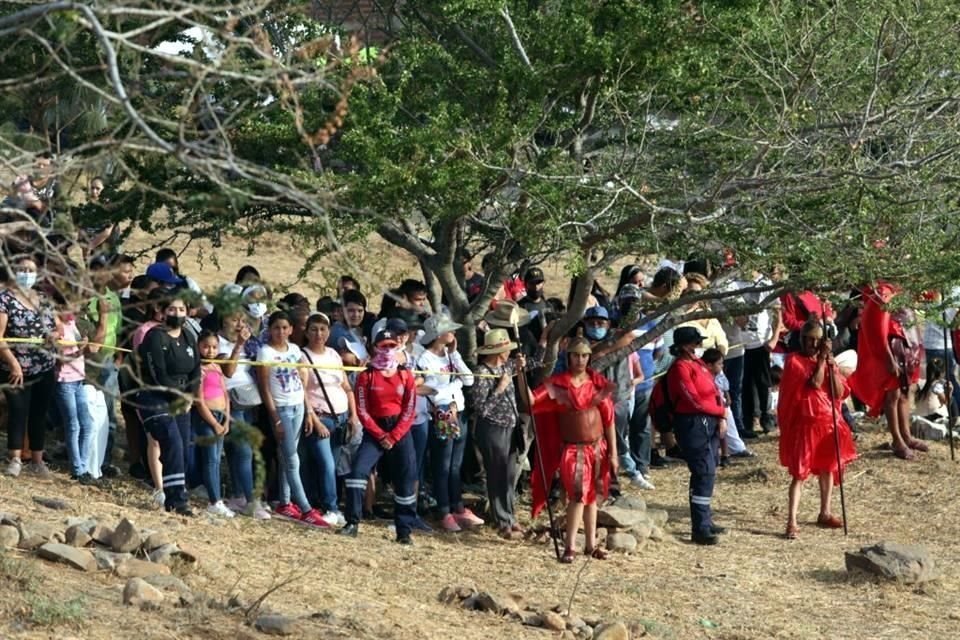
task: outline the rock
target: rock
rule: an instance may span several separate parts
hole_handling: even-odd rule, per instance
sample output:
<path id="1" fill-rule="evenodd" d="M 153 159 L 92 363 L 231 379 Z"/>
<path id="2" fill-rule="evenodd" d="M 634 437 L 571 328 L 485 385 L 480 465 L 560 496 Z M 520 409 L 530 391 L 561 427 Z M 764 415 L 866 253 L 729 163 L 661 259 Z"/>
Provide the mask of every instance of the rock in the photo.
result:
<path id="1" fill-rule="evenodd" d="M 280 615 L 263 615 L 258 617 L 255 623 L 255 628 L 262 633 L 267 635 L 286 636 L 294 635 L 299 631 L 297 621 L 292 618 Z"/>
<path id="2" fill-rule="evenodd" d="M 145 551 L 150 552 L 164 546 L 173 544 L 173 541 L 167 533 L 160 531 L 149 534 L 145 539 L 142 545 Z"/>
<path id="3" fill-rule="evenodd" d="M 65 542 L 70 545 L 76 547 L 85 547 L 92 542 L 92 539 L 87 532 L 84 531 L 81 525 L 73 525 L 68 528 L 65 533 Z"/>
<path id="4" fill-rule="evenodd" d="M 139 577 L 134 577 L 129 579 L 124 588 L 123 593 L 123 604 L 138 606 L 148 603 L 158 605 L 164 601 L 164 596 L 162 592 Z"/>
<path id="5" fill-rule="evenodd" d="M 562 640 L 576 640 L 576 636 L 571 630 L 565 630 L 560 633 L 558 637 Z"/>
<path id="6" fill-rule="evenodd" d="M 32 551 L 36 550 L 40 547 L 48 542 L 46 538 L 36 534 L 31 534 L 24 536 L 21 530 L 21 538 L 18 547 L 23 550 Z"/>
<path id="7" fill-rule="evenodd" d="M 598 514 L 598 524 L 605 527 L 627 530 L 642 523 L 649 523 L 647 516 L 647 512 L 643 511 L 613 506 L 609 506 L 600 510 Z"/>
<path id="8" fill-rule="evenodd" d="M 631 552 L 636 550 L 639 542 L 635 536 L 629 533 L 618 533 L 610 533 L 606 540 L 606 548 L 611 551 L 622 552 Z"/>
<path id="9" fill-rule="evenodd" d="M 0 512 L 0 524 L 12 526 L 18 526 L 19 518 L 18 516 L 4 512 Z"/>
<path id="10" fill-rule="evenodd" d="M 179 554 L 180 550 L 176 544 L 167 544 L 151 551 L 148 555 L 149 560 L 154 563 L 165 564 L 169 564 L 173 558 Z"/>
<path id="11" fill-rule="evenodd" d="M 97 523 L 89 533 L 92 539 L 99 544 L 110 546 L 112 537 L 114 532 L 112 528 Z"/>
<path id="12" fill-rule="evenodd" d="M 592 627 L 588 626 L 584 626 L 578 628 L 574 630 L 576 638 L 579 640 L 592 640 L 594 636 L 594 631 Z"/>
<path id="13" fill-rule="evenodd" d="M 115 529 L 110 539 L 110 546 L 114 552 L 121 553 L 133 553 L 141 546 L 142 540 L 139 532 L 133 523 L 124 517 Z"/>
<path id="14" fill-rule="evenodd" d="M 594 640 L 630 640 L 630 635 L 625 623 L 620 622 L 599 625 L 596 629 L 593 636 Z"/>
<path id="15" fill-rule="evenodd" d="M 39 537 L 45 542 L 50 541 L 58 531 L 55 527 L 41 522 L 27 523 L 22 521 L 18 524 L 21 535 L 21 540 L 32 537 Z"/>
<path id="16" fill-rule="evenodd" d="M 464 600 L 462 606 L 467 609 L 489 612 L 499 615 L 510 614 L 519 615 L 521 608 L 518 602 L 511 596 L 496 595 L 486 592 L 480 592 L 469 597 Z"/>
<path id="17" fill-rule="evenodd" d="M 646 513 L 649 520 L 653 525 L 663 528 L 668 521 L 669 515 L 667 511 L 662 509 L 648 509 Z"/>
<path id="18" fill-rule="evenodd" d="M 451 604 L 457 601 L 466 599 L 476 594 L 477 590 L 475 586 L 468 584 L 459 584 L 457 585 L 449 585 L 443 588 L 438 595 L 438 599 L 445 604 Z"/>
<path id="19" fill-rule="evenodd" d="M 654 526 L 651 530 L 649 538 L 656 542 L 662 542 L 665 538 L 664 532 L 662 528 L 658 526 Z"/>
<path id="20" fill-rule="evenodd" d="M 566 622 L 560 614 L 552 611 L 546 611 L 540 614 L 541 627 L 554 631 L 562 631 L 566 629 Z"/>
<path id="21" fill-rule="evenodd" d="M 195 600 L 195 596 L 188 586 L 180 579 L 171 575 L 151 575 L 143 578 L 144 581 L 162 591 L 167 592 L 176 593 L 182 606 L 191 606 Z"/>
<path id="22" fill-rule="evenodd" d="M 120 578 L 128 578 L 135 577 L 142 578 L 153 575 L 170 575 L 170 568 L 165 565 L 157 564 L 134 558 L 130 558 L 122 561 L 116 565 L 115 572 Z"/>
<path id="23" fill-rule="evenodd" d="M 584 616 L 583 619 L 586 624 L 591 627 L 596 627 L 603 624 L 603 618 L 596 616 Z"/>
<path id="24" fill-rule="evenodd" d="M 97 563 L 94 557 L 89 551 L 58 543 L 46 543 L 38 548 L 38 555 L 42 558 L 53 561 L 67 564 L 79 570 L 86 571 L 94 571 L 97 567 Z"/>
<path id="25" fill-rule="evenodd" d="M 195 564 L 199 563 L 199 553 L 191 547 L 180 543 L 179 549 L 176 555 L 183 561 L 190 564 Z"/>
<path id="26" fill-rule="evenodd" d="M 38 496 L 33 496 L 32 499 L 35 503 L 53 510 L 68 510 L 72 509 L 71 505 L 66 501 L 54 498 L 49 498 Z"/>
<path id="27" fill-rule="evenodd" d="M 20 541 L 20 532 L 17 527 L 9 525 L 0 525 L 0 547 L 5 548 L 16 548 Z"/>
<path id="28" fill-rule="evenodd" d="M 938 578 L 940 574 L 929 551 L 919 546 L 882 542 L 875 545 L 861 548 L 859 552 L 846 552 L 845 563 L 848 571 L 858 570 L 907 584 L 923 583 Z"/>
<path id="29" fill-rule="evenodd" d="M 566 621 L 568 629 L 575 629 L 580 628 L 586 626 L 586 623 L 580 617 L 571 614 L 566 616 Z"/>
<path id="30" fill-rule="evenodd" d="M 89 535 L 92 530 L 97 526 L 96 520 L 90 518 L 70 517 L 64 521 L 64 525 L 68 528 L 76 526 Z"/>
<path id="31" fill-rule="evenodd" d="M 647 506 L 643 497 L 630 495 L 622 494 L 612 502 L 611 506 L 630 510 L 647 511 Z"/>
<path id="32" fill-rule="evenodd" d="M 519 615 L 519 619 L 522 625 L 534 627 L 542 627 L 542 618 L 538 613 L 527 611 L 522 611 Z"/>
<path id="33" fill-rule="evenodd" d="M 106 549 L 94 548 L 93 553 L 99 569 L 113 571 L 119 563 L 132 558 L 132 554 L 126 553 L 115 553 Z"/>

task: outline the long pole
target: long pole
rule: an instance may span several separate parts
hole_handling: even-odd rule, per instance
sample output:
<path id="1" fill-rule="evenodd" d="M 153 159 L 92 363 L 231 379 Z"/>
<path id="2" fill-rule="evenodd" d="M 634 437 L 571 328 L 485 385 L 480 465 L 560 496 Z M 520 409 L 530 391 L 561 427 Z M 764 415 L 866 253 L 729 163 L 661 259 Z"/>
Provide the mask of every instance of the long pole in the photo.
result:
<path id="1" fill-rule="evenodd" d="M 951 381 L 953 377 L 953 368 L 952 363 L 954 362 L 953 353 L 950 347 L 947 314 L 945 309 L 942 314 L 943 324 L 943 333 L 945 356 L 945 364 L 947 376 L 947 382 L 948 388 L 952 386 Z M 955 449 L 953 433 L 954 425 L 953 398 L 954 389 L 950 388 L 950 392 L 947 394 L 947 407 L 948 413 L 947 436 L 949 440 L 951 461 L 955 461 Z"/>
<path id="2" fill-rule="evenodd" d="M 830 397 L 834 432 L 834 438 L 840 494 L 842 516 L 844 535 L 848 536 L 848 524 L 845 500 L 844 482 L 843 477 L 844 473 L 842 461 L 837 410 L 837 400 L 835 390 L 835 378 L 833 368 L 829 363 L 827 367 L 829 392 Z M 827 327 L 825 309 L 821 301 L 821 318 L 823 329 L 823 339 L 827 341 Z"/>
<path id="3" fill-rule="evenodd" d="M 540 474 L 546 503 L 550 527 L 550 535 L 555 551 L 556 558 L 559 562 L 562 557 L 554 515 L 550 499 L 548 482 L 545 473 L 545 468 L 532 405 L 529 413 L 537 458 L 541 468 Z M 529 398 L 529 388 L 527 382 L 525 368 L 519 367 L 517 373 L 521 397 Z M 520 336 L 518 324 L 514 324 L 514 330 L 517 344 L 520 345 Z"/>

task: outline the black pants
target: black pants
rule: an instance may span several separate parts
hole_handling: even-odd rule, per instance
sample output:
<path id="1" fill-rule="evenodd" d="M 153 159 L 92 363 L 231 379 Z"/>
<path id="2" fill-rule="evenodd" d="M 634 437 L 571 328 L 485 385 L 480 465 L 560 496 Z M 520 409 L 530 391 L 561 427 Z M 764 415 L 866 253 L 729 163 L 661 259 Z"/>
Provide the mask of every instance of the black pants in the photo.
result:
<path id="1" fill-rule="evenodd" d="M 744 431 L 748 433 L 753 431 L 753 418 L 759 418 L 762 428 L 766 430 L 772 428 L 774 423 L 773 418 L 769 411 L 771 378 L 770 371 L 770 355 L 765 347 L 745 350 L 742 397 L 743 403 L 743 419 Z"/>
<path id="2" fill-rule="evenodd" d="M 53 402 L 56 383 L 56 377 L 53 369 L 35 375 L 25 376 L 21 387 L 3 387 L 8 407 L 8 450 L 23 450 L 24 436 L 29 435 L 31 451 L 43 451 L 45 442 L 46 415 Z"/>
<path id="3" fill-rule="evenodd" d="M 516 429 L 521 427 L 505 427 L 489 422 L 482 418 L 478 418 L 475 433 L 477 443 L 483 459 L 484 466 L 487 471 L 486 486 L 490 510 L 499 529 L 508 528 L 516 524 L 515 509 L 516 493 L 515 489 L 521 468 L 521 456 L 526 453 L 517 446 Z"/>
<path id="4" fill-rule="evenodd" d="M 165 506 L 168 511 L 188 504 L 186 485 L 187 449 L 189 445 L 191 429 L 190 413 L 175 414 L 169 398 L 164 395 L 152 392 L 143 392 L 138 395 L 139 409 L 142 423 L 146 432 L 158 442 L 160 449 L 160 460 L 162 467 L 162 481 L 165 498 Z"/>

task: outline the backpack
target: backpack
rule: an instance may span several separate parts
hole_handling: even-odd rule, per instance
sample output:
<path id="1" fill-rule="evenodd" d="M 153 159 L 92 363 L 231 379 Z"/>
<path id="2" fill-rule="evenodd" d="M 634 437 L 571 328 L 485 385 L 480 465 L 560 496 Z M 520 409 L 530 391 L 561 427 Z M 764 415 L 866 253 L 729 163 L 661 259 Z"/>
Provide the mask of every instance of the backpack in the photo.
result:
<path id="1" fill-rule="evenodd" d="M 648 408 L 648 414 L 652 421 L 654 427 L 658 432 L 665 433 L 672 431 L 672 424 L 674 416 L 674 407 L 670 397 L 668 388 L 669 368 L 665 375 L 656 382 L 652 390 Z"/>

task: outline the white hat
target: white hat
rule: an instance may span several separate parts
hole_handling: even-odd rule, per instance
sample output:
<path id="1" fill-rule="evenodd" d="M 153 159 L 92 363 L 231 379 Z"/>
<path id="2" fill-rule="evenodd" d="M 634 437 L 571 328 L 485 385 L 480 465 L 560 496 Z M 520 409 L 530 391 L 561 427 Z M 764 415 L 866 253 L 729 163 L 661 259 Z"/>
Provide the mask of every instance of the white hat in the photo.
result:
<path id="1" fill-rule="evenodd" d="M 460 329 L 462 325 L 454 322 L 445 314 L 441 313 L 430 317 L 425 321 L 423 329 L 423 335 L 419 337 L 419 344 L 428 345 L 437 339 L 442 334 Z"/>

